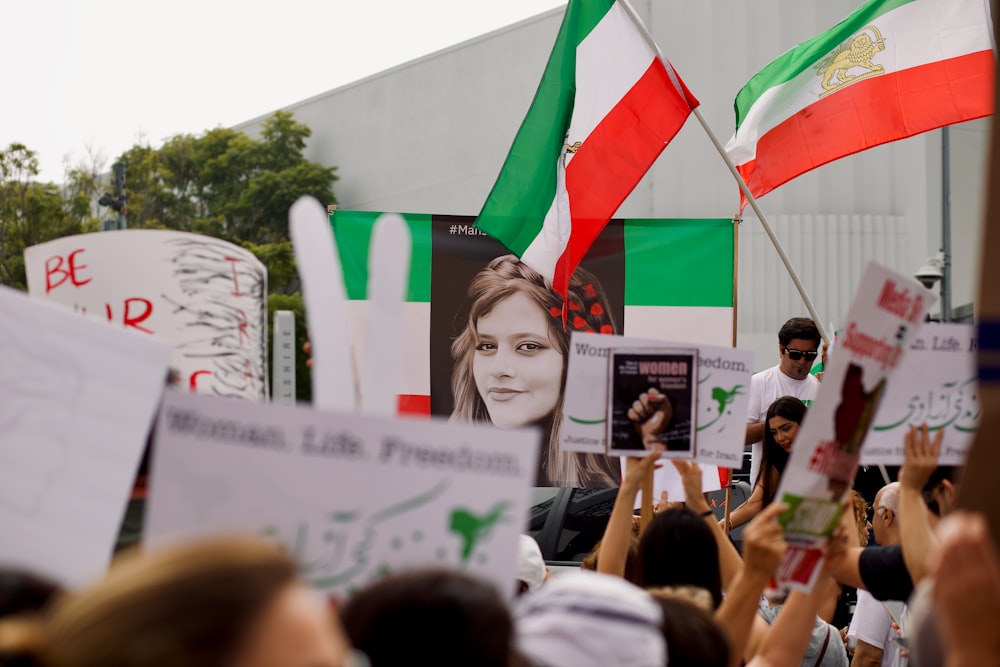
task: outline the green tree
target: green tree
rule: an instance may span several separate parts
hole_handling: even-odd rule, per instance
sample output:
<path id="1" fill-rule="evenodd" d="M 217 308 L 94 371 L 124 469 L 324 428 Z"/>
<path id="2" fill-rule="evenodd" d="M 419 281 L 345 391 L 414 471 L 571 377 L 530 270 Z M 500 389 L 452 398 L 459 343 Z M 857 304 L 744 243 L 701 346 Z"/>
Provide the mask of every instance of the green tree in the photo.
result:
<path id="1" fill-rule="evenodd" d="M 289 207 L 298 197 L 309 194 L 328 204 L 336 203 L 332 188 L 335 178 L 336 167 L 326 167 L 306 160 L 303 154 L 311 129 L 294 120 L 291 113 L 280 111 L 263 123 L 259 138 L 252 138 L 241 132 L 226 128 L 212 129 L 200 136 L 180 135 L 171 138 L 158 150 L 137 144 L 120 157 L 128 166 L 129 226 L 137 228 L 165 228 L 204 233 L 235 242 L 248 242 L 258 246 L 287 240 L 287 216 Z"/>
<path id="2" fill-rule="evenodd" d="M 26 248 L 58 237 L 97 230 L 99 222 L 93 215 L 90 204 L 92 191 L 81 173 L 75 174 L 76 179 L 70 182 L 64 192 L 55 184 L 38 182 L 39 166 L 36 152 L 19 143 L 13 143 L 0 152 L 0 283 L 26 290 L 26 279 L 23 253 Z"/>

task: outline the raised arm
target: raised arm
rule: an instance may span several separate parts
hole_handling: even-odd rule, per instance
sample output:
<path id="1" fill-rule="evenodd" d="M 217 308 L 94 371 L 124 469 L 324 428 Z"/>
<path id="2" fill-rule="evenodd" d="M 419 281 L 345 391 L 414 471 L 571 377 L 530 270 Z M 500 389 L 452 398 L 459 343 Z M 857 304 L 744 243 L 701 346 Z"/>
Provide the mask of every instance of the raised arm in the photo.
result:
<path id="1" fill-rule="evenodd" d="M 929 436 L 927 424 L 923 423 L 919 430 L 912 426 L 904 436 L 904 464 L 898 475 L 900 485 L 899 508 L 900 535 L 904 562 L 915 585 L 928 574 L 926 556 L 937 542 L 931 523 L 930 515 L 922 496 L 922 490 L 937 466 L 944 430 L 939 430 L 932 441 Z"/>
<path id="2" fill-rule="evenodd" d="M 748 667 L 799 667 L 807 649 L 816 620 L 818 610 L 825 597 L 824 587 L 817 584 L 809 594 L 798 591 L 793 591 L 772 626 L 768 638 L 757 655 L 748 663 Z M 822 576 L 829 575 L 846 553 L 846 534 L 842 527 L 838 527 L 827 547 L 826 562 Z"/>
<path id="3" fill-rule="evenodd" d="M 632 537 L 632 518 L 634 511 L 635 499 L 641 487 L 643 479 L 653 471 L 663 447 L 659 447 L 643 459 L 626 458 L 626 474 L 618 493 L 598 553 L 597 571 L 618 576 L 624 576 L 628 551 Z M 648 498 L 643 502 L 651 502 Z"/>
<path id="4" fill-rule="evenodd" d="M 757 609 L 761 596 L 775 570 L 784 558 L 787 548 L 777 517 L 787 507 L 779 503 L 773 503 L 754 519 L 743 534 L 745 561 L 727 590 L 727 595 L 715 614 L 716 619 L 729 635 L 732 646 L 730 667 L 738 667 L 747 655 L 747 648 L 755 622 L 758 618 Z"/>
<path id="5" fill-rule="evenodd" d="M 743 564 L 742 558 L 728 537 L 715 518 L 702 491 L 702 471 L 698 464 L 690 461 L 678 460 L 671 461 L 681 476 L 685 493 L 685 503 L 688 508 L 701 515 L 712 526 L 718 548 L 722 583 L 723 589 L 727 591 Z"/>

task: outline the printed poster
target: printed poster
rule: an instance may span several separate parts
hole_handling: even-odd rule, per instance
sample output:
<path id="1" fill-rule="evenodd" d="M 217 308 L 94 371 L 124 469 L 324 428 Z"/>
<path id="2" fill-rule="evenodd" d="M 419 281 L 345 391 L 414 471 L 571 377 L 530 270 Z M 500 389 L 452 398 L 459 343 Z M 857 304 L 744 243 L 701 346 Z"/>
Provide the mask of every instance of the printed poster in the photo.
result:
<path id="1" fill-rule="evenodd" d="M 342 598 L 375 579 L 405 569 L 428 566 L 456 568 L 493 581 L 501 591 L 513 591 L 518 541 L 528 512 L 529 488 L 534 479 L 539 437 L 536 429 L 501 430 L 474 424 L 456 424 L 438 420 L 391 419 L 329 413 L 296 407 L 225 400 L 168 391 L 158 420 L 145 534 L 152 545 L 221 532 L 243 531 L 269 536 L 287 546 L 299 564 L 302 577 L 317 589 Z"/>
<path id="2" fill-rule="evenodd" d="M 904 435 L 910 427 L 927 423 L 931 433 L 944 430 L 939 461 L 941 465 L 965 465 L 967 452 L 975 435 L 981 414 L 978 391 L 976 356 L 977 340 L 975 326 L 966 324 L 926 322 L 922 325 L 913 340 L 904 359 L 891 377 L 862 452 L 861 463 L 865 465 L 902 465 L 904 458 Z"/>
<path id="3" fill-rule="evenodd" d="M 170 367 L 177 372 L 182 386 L 195 393 L 263 400 L 268 395 L 267 364 L 267 269 L 252 253 L 229 242 L 202 235 L 174 231 L 137 229 L 103 232 L 64 237 L 25 249 L 25 261 L 29 293 L 34 297 L 47 298 L 144 334 L 156 334 L 175 345 Z"/>
<path id="4" fill-rule="evenodd" d="M 532 275 L 502 245 L 473 226 L 473 217 L 403 214 L 414 239 L 409 288 L 404 313 L 408 345 L 403 359 L 400 413 L 415 415 L 439 415 L 455 422 L 491 423 L 504 429 L 534 424 L 544 432 L 536 485 L 607 487 L 620 484 L 620 468 L 616 457 L 562 450 L 560 435 L 571 333 L 624 334 L 676 341 L 731 343 L 733 324 L 733 232 L 731 220 L 613 220 L 602 233 L 571 280 L 570 298 L 565 305 L 540 276 Z M 379 212 L 336 211 L 331 217 L 344 270 L 350 308 L 360 312 L 355 322 L 364 322 L 370 232 Z M 364 359 L 364 329 L 356 325 L 350 334 L 356 359 Z"/>
<path id="5" fill-rule="evenodd" d="M 778 583 L 809 590 L 814 584 L 822 563 L 822 548 L 839 522 L 846 494 L 852 483 L 866 438 L 887 388 L 889 377 L 900 364 L 926 313 L 938 298 L 913 279 L 871 262 L 866 268 L 848 313 L 842 335 L 838 337 L 836 354 L 831 355 L 818 393 L 801 427 L 777 492 L 777 498 L 789 507 L 779 518 L 790 548 L 776 575 Z"/>
<path id="6" fill-rule="evenodd" d="M 608 454 L 637 456 L 657 443 L 666 447 L 662 457 L 692 459 L 695 453 L 694 416 L 696 412 L 698 350 L 691 348 L 645 348 L 634 350 L 610 350 L 608 365 Z"/>

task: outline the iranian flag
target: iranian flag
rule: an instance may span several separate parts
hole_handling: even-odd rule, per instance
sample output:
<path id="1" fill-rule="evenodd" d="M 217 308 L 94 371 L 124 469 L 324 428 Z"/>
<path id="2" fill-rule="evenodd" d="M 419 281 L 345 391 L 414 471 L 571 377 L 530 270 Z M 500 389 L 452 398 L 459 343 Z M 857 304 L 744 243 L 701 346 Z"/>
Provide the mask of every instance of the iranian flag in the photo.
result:
<path id="1" fill-rule="evenodd" d="M 992 114 L 995 60 L 988 0 L 871 0 L 832 29 L 793 48 L 757 73 L 736 96 L 736 132 L 725 148 L 755 197 L 761 196 L 802 173 L 842 157 L 879 145 L 948 125 Z"/>
<path id="2" fill-rule="evenodd" d="M 571 274 L 606 224 L 698 104 L 668 62 L 660 58 L 631 8 L 613 0 L 570 0 L 554 47 L 534 99 L 519 130 L 497 180 L 475 225 L 500 241 L 527 264 L 553 281 L 553 288 L 563 294 Z"/>

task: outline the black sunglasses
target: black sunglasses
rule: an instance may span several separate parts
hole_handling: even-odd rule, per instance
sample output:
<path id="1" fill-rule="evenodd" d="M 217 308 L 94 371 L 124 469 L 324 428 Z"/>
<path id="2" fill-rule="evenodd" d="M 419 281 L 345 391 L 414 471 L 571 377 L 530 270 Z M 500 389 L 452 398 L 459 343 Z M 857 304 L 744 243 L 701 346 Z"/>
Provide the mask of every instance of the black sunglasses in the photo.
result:
<path id="1" fill-rule="evenodd" d="M 816 359 L 819 353 L 816 351 L 803 351 L 785 348 L 785 352 L 792 361 L 799 361 L 804 357 L 809 360 L 813 360 Z"/>

